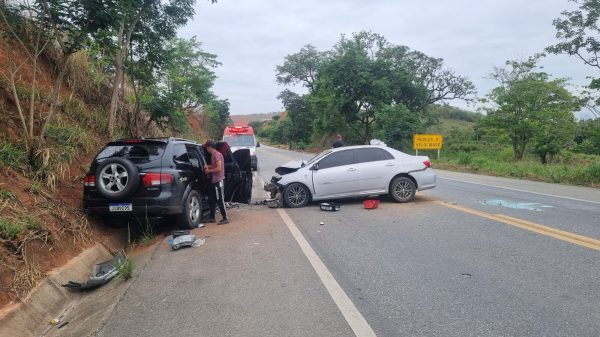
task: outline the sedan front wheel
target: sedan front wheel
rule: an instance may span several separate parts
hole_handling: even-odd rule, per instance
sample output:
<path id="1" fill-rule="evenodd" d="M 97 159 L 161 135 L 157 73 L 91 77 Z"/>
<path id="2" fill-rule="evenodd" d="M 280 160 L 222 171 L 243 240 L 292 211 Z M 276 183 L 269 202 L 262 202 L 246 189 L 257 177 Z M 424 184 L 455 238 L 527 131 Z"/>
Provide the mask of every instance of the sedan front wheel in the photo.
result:
<path id="1" fill-rule="evenodd" d="M 287 207 L 294 208 L 300 208 L 305 206 L 309 203 L 310 199 L 310 193 L 308 189 L 305 185 L 298 183 L 293 183 L 285 187 L 283 195 L 284 201 Z"/>

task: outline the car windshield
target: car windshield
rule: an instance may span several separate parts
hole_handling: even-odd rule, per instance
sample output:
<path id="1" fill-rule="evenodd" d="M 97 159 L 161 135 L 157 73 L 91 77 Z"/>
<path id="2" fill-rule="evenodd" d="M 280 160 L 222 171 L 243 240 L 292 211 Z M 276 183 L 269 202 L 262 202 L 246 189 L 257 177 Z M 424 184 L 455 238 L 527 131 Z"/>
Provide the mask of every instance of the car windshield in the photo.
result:
<path id="1" fill-rule="evenodd" d="M 228 143 L 231 147 L 237 147 L 246 146 L 250 147 L 255 146 L 255 139 L 254 135 L 226 135 L 223 140 Z"/>
<path id="2" fill-rule="evenodd" d="M 166 146 L 166 143 L 137 143 L 133 144 L 127 144 L 109 145 L 102 150 L 95 159 L 99 160 L 108 158 L 119 157 L 126 158 L 136 163 L 143 163 L 153 161 L 162 157 Z"/>
<path id="3" fill-rule="evenodd" d="M 332 152 L 331 150 L 325 150 L 312 158 L 307 162 L 305 163 L 308 165 L 313 163 L 320 159 L 326 155 Z"/>

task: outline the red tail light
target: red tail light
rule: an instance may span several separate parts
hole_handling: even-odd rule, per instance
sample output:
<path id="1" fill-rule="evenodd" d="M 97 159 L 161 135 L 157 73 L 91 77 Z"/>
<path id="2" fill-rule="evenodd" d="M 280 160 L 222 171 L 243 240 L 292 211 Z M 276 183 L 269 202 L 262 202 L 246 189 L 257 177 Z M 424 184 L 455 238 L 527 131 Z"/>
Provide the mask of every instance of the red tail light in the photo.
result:
<path id="1" fill-rule="evenodd" d="M 164 173 L 146 173 L 142 178 L 142 182 L 145 187 L 156 186 L 170 184 L 174 181 L 173 175 Z"/>
<path id="2" fill-rule="evenodd" d="M 429 168 L 431 167 L 431 162 L 428 160 L 427 160 L 423 162 L 424 165 Z"/>
<path id="3" fill-rule="evenodd" d="M 95 187 L 95 177 L 92 173 L 88 174 L 84 177 L 84 186 L 89 187 Z"/>

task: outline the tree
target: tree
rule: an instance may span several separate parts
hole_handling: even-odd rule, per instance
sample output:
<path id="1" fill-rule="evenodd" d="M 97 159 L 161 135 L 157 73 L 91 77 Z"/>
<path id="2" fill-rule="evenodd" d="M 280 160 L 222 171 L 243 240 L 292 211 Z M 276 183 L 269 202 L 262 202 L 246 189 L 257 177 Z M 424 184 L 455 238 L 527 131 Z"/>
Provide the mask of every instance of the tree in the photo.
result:
<path id="1" fill-rule="evenodd" d="M 230 117 L 230 104 L 228 100 L 224 99 L 220 100 L 215 98 L 211 100 L 211 101 L 204 105 L 203 109 L 208 118 L 207 130 L 212 138 L 216 139 L 222 136 L 224 130 L 226 126 L 233 124 L 233 123 Z"/>
<path id="2" fill-rule="evenodd" d="M 565 54 L 579 58 L 587 65 L 600 71 L 600 26 L 599 22 L 600 18 L 600 2 L 596 0 L 569 0 L 579 5 L 578 9 L 570 11 L 563 11 L 561 17 L 554 20 L 553 24 L 556 29 L 556 37 L 560 42 L 546 49 L 548 52 L 556 54 Z M 593 90 L 600 90 L 600 78 L 593 78 L 588 87 Z M 596 98 L 594 104 L 600 105 L 600 98 Z M 596 112 L 596 109 L 592 107 L 591 111 Z"/>
<path id="3" fill-rule="evenodd" d="M 410 138 L 413 134 L 418 132 L 421 126 L 421 122 L 418 115 L 412 112 L 403 104 L 396 104 L 392 105 L 386 106 L 376 112 L 376 121 L 377 131 L 376 136 L 384 141 L 389 145 L 401 148 L 406 146 L 405 141 Z"/>
<path id="4" fill-rule="evenodd" d="M 301 142 L 303 143 L 309 141 L 312 133 L 312 127 L 314 115 L 310 109 L 309 104 L 307 101 L 307 96 L 301 96 L 287 89 L 286 88 L 278 97 L 282 102 L 286 110 L 289 121 L 291 125 L 291 131 L 289 135 L 290 136 L 287 142 L 292 150 L 293 144 Z"/>
<path id="5" fill-rule="evenodd" d="M 108 125 L 109 133 L 112 137 L 115 127 L 117 111 L 124 87 L 124 76 L 127 58 L 130 51 L 138 46 L 150 46 L 150 50 L 160 48 L 169 40 L 175 37 L 179 27 L 185 25 L 194 12 L 194 0 L 171 0 L 167 1 L 151 0 L 80 0 L 84 3 L 81 20 L 88 24 L 88 30 L 91 34 L 104 48 L 111 59 L 114 70 L 111 100 L 108 115 Z M 139 48 L 136 60 L 131 58 L 131 62 L 135 62 L 141 59 L 145 59 L 144 48 Z M 136 99 L 141 99 L 141 95 L 136 95 Z M 130 71 L 131 78 L 136 74 Z M 217 0 L 212 0 L 213 4 Z"/>
<path id="6" fill-rule="evenodd" d="M 212 69 L 218 65 L 215 55 L 203 51 L 199 42 L 194 38 L 188 40 L 177 38 L 165 43 L 161 68 L 156 71 L 153 83 L 145 92 L 141 99 L 142 105 L 150 114 L 148 124 L 154 122 L 161 128 L 168 126 L 172 127 L 177 131 L 181 132 L 185 126 L 185 117 L 187 112 L 198 108 L 210 102 L 214 102 L 214 96 L 210 91 L 216 77 Z M 226 106 L 228 113 L 228 102 L 220 102 L 222 106 Z"/>
<path id="7" fill-rule="evenodd" d="M 600 118 L 594 118 L 596 119 L 581 120 L 578 122 L 578 126 L 576 132 L 575 140 L 576 144 L 575 151 L 584 153 L 600 155 Z"/>
<path id="8" fill-rule="evenodd" d="M 389 105 L 401 103 L 415 113 L 425 108 L 427 95 L 425 88 L 415 84 L 415 74 L 404 68 L 394 66 L 386 51 L 391 46 L 382 36 L 368 32 L 354 33 L 350 39 L 343 36 L 334 48 L 329 59 L 322 65 L 313 95 L 316 101 L 328 100 L 341 115 L 346 123 L 360 138 L 363 143 L 367 143 L 372 137 L 377 110 Z"/>
<path id="9" fill-rule="evenodd" d="M 320 52 L 313 46 L 309 44 L 301 49 L 298 53 L 291 54 L 286 56 L 283 64 L 276 67 L 276 79 L 279 84 L 288 85 L 293 85 L 300 84 L 310 90 L 314 90 L 314 84 L 321 66 L 327 57 L 327 53 Z"/>
<path id="10" fill-rule="evenodd" d="M 6 29 L 0 36 L 4 45 L 8 66 L 0 70 L 2 81 L 9 87 L 13 102 L 17 110 L 23 131 L 23 139 L 31 159 L 33 153 L 36 136 L 34 132 L 34 127 L 38 120 L 35 115 L 37 87 L 36 77 L 38 70 L 38 62 L 49 41 L 49 34 L 35 17 L 34 8 L 27 4 L 12 6 L 3 5 L 0 9 L 0 16 Z M 32 73 L 29 87 L 30 93 L 27 98 L 23 93 L 17 81 L 18 76 L 27 63 L 31 63 Z M 25 59 L 19 58 L 17 52 L 20 48 L 26 55 Z M 23 11 L 27 13 L 29 20 L 18 13 Z M 29 107 L 25 106 L 24 100 L 29 100 Z M 11 41 L 16 44 L 17 48 L 12 45 Z"/>
<path id="11" fill-rule="evenodd" d="M 468 99 L 475 92 L 473 84 L 465 78 L 444 67 L 442 59 L 430 57 L 417 51 L 411 51 L 408 47 L 391 44 L 381 35 L 366 31 L 361 31 L 349 37 L 343 36 L 331 50 L 322 52 L 310 45 L 305 45 L 299 52 L 286 56 L 282 65 L 276 67 L 278 83 L 286 85 L 301 85 L 309 90 L 303 101 L 307 105 L 304 114 L 307 120 L 313 116 L 312 128 L 313 140 L 315 135 L 337 133 L 343 130 L 351 132 L 350 138 L 365 144 L 382 125 L 376 119 L 393 111 L 405 111 L 398 107 L 403 107 L 415 115 L 411 120 L 423 120 L 427 113 L 425 107 L 430 104 L 441 103 L 456 99 Z M 290 115 L 292 125 L 296 114 L 292 111 Z M 384 113 L 378 113 L 381 109 Z"/>
<path id="12" fill-rule="evenodd" d="M 486 126 L 506 133 L 511 140 L 515 159 L 522 160 L 528 144 L 534 141 L 535 149 L 543 163 L 547 162 L 547 156 L 556 154 L 567 140 L 573 136 L 574 122 L 573 111 L 579 108 L 581 102 L 565 88 L 567 82 L 563 79 L 557 79 L 551 80 L 549 74 L 539 71 L 537 64 L 542 55 L 536 55 L 523 61 L 506 61 L 507 68 L 496 68 L 491 77 L 499 82 L 499 86 L 493 89 L 488 96 L 489 101 L 493 102 L 494 106 L 488 109 L 488 115 L 485 119 Z"/>

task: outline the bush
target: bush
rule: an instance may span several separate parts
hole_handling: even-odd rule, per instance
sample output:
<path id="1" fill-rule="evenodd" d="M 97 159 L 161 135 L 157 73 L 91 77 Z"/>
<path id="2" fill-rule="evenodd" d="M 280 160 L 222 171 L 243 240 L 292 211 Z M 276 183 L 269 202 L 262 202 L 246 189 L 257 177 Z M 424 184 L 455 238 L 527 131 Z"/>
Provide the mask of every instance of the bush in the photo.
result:
<path id="1" fill-rule="evenodd" d="M 0 236 L 8 240 L 14 240 L 21 231 L 21 226 L 17 223 L 7 220 L 9 219 L 0 218 Z"/>
<path id="2" fill-rule="evenodd" d="M 596 162 L 594 163 L 593 163 L 587 167 L 587 174 L 590 180 L 590 182 L 599 183 L 600 183 L 600 162 Z"/>
<path id="3" fill-rule="evenodd" d="M 17 196 L 12 192 L 7 190 L 0 190 L 0 202 L 3 202 L 7 200 L 13 200 L 11 201 L 17 200 Z"/>
<path id="4" fill-rule="evenodd" d="M 462 153 L 458 153 L 456 157 L 457 161 L 458 164 L 463 165 L 468 165 L 472 164 L 473 160 L 473 156 L 467 153 L 461 152 Z"/>
<path id="5" fill-rule="evenodd" d="M 6 141 L 0 141 L 0 165 L 8 166 L 14 168 L 21 168 L 25 166 L 26 162 L 26 151 L 20 148 L 14 146 Z"/>
<path id="6" fill-rule="evenodd" d="M 28 214 L 21 218 L 20 220 L 22 228 L 24 228 L 29 231 L 40 229 L 42 226 L 39 220 L 33 216 Z"/>
<path id="7" fill-rule="evenodd" d="M 125 259 L 125 260 L 117 264 L 116 268 L 119 276 L 121 279 L 126 280 L 130 279 L 133 276 L 134 264 L 132 260 L 128 258 Z"/>

